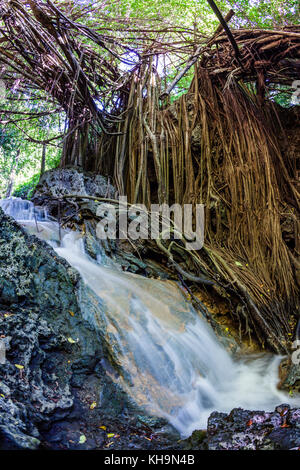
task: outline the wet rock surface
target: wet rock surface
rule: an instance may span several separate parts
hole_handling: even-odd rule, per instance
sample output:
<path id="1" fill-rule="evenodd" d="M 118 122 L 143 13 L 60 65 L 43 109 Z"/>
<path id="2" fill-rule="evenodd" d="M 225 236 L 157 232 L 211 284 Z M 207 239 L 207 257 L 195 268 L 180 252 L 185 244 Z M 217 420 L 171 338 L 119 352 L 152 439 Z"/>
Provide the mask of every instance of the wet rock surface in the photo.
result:
<path id="1" fill-rule="evenodd" d="M 35 205 L 47 207 L 50 215 L 57 217 L 59 209 L 58 206 L 58 199 L 63 196 L 70 195 L 92 196 L 102 198 L 114 198 L 116 194 L 116 190 L 104 176 L 93 173 L 83 171 L 82 169 L 75 167 L 50 170 L 44 173 L 37 186 L 32 199 Z M 67 215 L 76 212 L 76 204 L 73 205 L 62 201 L 60 205 L 61 215 Z M 96 214 L 96 206 L 94 202 L 86 199 L 86 210 Z M 77 217 L 77 221 L 80 222 L 80 217 Z"/>
<path id="2" fill-rule="evenodd" d="M 32 449 L 43 448 L 58 449 L 171 448 L 177 448 L 179 435 L 163 420 L 149 416 L 133 404 L 125 393 L 107 376 L 107 370 L 111 367 L 99 335 L 82 311 L 78 300 L 83 288 L 83 284 L 77 272 L 58 256 L 47 244 L 28 234 L 15 222 L 0 210 L 0 337 L 6 348 L 6 362 L 0 365 L 0 449 Z"/>
<path id="3" fill-rule="evenodd" d="M 299 349 L 294 352 L 291 356 L 282 360 L 280 367 L 280 382 L 279 386 L 282 390 L 286 390 L 292 393 L 300 393 L 300 366 L 299 361 L 300 353 Z"/>
<path id="4" fill-rule="evenodd" d="M 212 413 L 208 420 L 207 432 L 199 431 L 194 431 L 191 437 L 187 440 L 185 445 L 193 445 L 193 449 L 220 450 L 300 450 L 300 409 L 291 409 L 289 405 L 283 404 L 275 408 L 274 412 L 254 411 L 249 411 L 241 409 L 233 409 L 230 414 L 216 412 Z"/>

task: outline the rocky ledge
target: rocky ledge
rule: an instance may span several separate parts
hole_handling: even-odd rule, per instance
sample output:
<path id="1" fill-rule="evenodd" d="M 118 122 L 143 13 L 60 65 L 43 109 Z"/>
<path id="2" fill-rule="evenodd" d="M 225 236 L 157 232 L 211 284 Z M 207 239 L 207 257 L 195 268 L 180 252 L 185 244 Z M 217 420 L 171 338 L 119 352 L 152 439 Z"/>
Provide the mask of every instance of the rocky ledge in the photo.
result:
<path id="1" fill-rule="evenodd" d="M 68 195 L 92 196 L 102 198 L 114 198 L 117 193 L 115 188 L 110 184 L 109 179 L 91 172 L 86 172 L 77 167 L 68 167 L 63 169 L 53 169 L 44 173 L 39 182 L 35 190 L 32 200 L 35 205 L 47 207 L 49 214 L 55 217 L 58 217 L 58 199 Z M 60 204 L 60 208 L 61 216 L 74 213 L 74 207 L 70 208 L 70 204 L 62 200 Z M 86 209 L 93 214 L 95 208 L 95 204 L 87 199 Z M 80 217 L 77 217 L 77 221 L 80 222 Z"/>
<path id="2" fill-rule="evenodd" d="M 191 449 L 220 450 L 300 450 L 300 409 L 291 409 L 289 405 L 282 404 L 276 407 L 275 412 L 253 411 L 249 411 L 238 408 L 232 410 L 230 414 L 216 412 L 212 413 L 208 420 L 208 424 L 207 431 L 194 431 L 191 437 L 187 440 L 185 445 Z"/>

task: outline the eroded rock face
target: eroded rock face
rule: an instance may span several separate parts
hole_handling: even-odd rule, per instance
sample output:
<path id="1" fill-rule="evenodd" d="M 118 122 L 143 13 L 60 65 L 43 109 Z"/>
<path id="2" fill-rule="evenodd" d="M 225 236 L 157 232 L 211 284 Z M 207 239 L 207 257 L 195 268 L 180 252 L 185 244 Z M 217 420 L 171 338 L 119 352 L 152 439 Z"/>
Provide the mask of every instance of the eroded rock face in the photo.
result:
<path id="1" fill-rule="evenodd" d="M 48 208 L 50 215 L 57 217 L 58 211 L 58 203 L 56 198 L 67 195 L 75 195 L 111 198 L 115 198 L 116 190 L 110 183 L 108 179 L 103 176 L 93 173 L 85 172 L 79 168 L 71 168 L 57 169 L 46 171 L 41 178 L 36 188 L 32 201 L 38 206 L 45 206 Z M 71 205 L 62 203 L 61 206 L 62 215 L 67 215 L 66 209 Z M 94 206 L 92 201 L 86 200 L 87 208 L 93 212 Z M 70 207 L 72 208 L 74 213 L 74 207 Z"/>
<path id="2" fill-rule="evenodd" d="M 34 197 L 37 198 L 46 194 L 50 194 L 54 196 L 59 196 L 69 194 L 92 195 L 96 197 L 113 197 L 116 191 L 114 187 L 110 183 L 104 176 L 90 172 L 86 172 L 76 167 L 57 169 L 47 171 L 41 178 L 36 189 Z"/>
<path id="3" fill-rule="evenodd" d="M 100 336 L 89 320 L 87 312 L 92 312 L 93 299 L 76 272 L 45 243 L 28 234 L 0 209 L 0 336 L 6 347 L 6 363 L 0 365 L 0 449 L 34 449 L 42 447 L 57 449 L 86 449 L 105 448 L 109 440 L 107 433 L 112 432 L 120 435 L 109 448 L 173 448 L 178 436 L 155 435 L 166 423 L 162 420 L 149 417 L 131 403 L 126 394 L 111 380 L 105 371 L 111 368 Z M 80 435 L 85 435 L 86 441 L 80 445 Z M 152 441 L 144 440 L 152 434 Z M 79 305 L 84 296 L 84 304 Z"/>

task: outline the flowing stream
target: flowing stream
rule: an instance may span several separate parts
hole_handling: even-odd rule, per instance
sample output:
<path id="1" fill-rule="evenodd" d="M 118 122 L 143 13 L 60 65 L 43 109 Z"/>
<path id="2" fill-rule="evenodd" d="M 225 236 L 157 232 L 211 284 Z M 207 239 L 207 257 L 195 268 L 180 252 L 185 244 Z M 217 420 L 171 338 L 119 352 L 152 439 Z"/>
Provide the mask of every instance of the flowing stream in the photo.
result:
<path id="1" fill-rule="evenodd" d="M 111 377 L 118 382 L 137 403 L 156 415 L 166 417 L 183 436 L 187 436 L 195 429 L 205 429 L 208 417 L 213 410 L 228 412 L 235 407 L 271 411 L 277 405 L 284 402 L 299 407 L 300 400 L 289 396 L 277 389 L 278 377 L 278 366 L 282 357 L 266 354 L 250 356 L 235 361 L 221 344 L 209 325 L 193 308 L 186 299 L 175 282 L 150 279 L 136 275 L 122 272 L 118 266 L 100 256 L 97 263 L 85 253 L 80 233 L 62 231 L 62 243 L 59 243 L 58 223 L 47 219 L 47 215 L 43 209 L 35 209 L 32 203 L 11 198 L 0 202 L 2 209 L 16 219 L 30 232 L 49 242 L 59 255 L 67 260 L 81 275 L 84 281 L 95 294 L 103 306 L 108 340 L 112 345 L 116 355 L 115 360 L 123 372 L 121 375 L 111 373 Z"/>

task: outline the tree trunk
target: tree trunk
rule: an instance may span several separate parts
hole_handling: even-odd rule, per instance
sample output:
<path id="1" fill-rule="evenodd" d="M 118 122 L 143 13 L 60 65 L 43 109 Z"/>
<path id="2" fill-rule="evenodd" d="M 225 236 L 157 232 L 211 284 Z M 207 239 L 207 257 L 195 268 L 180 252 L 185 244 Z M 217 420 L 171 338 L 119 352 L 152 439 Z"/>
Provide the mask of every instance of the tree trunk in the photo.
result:
<path id="1" fill-rule="evenodd" d="M 19 156 L 20 154 L 20 150 L 18 150 L 15 157 L 12 167 L 9 181 L 6 193 L 6 198 L 8 198 L 11 196 L 15 180 L 16 173 L 18 165 Z"/>
<path id="2" fill-rule="evenodd" d="M 43 144 L 42 156 L 41 165 L 40 177 L 44 174 L 45 170 L 46 156 L 46 144 Z"/>

